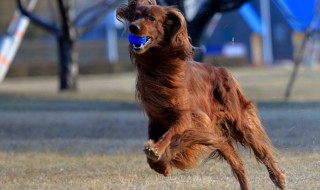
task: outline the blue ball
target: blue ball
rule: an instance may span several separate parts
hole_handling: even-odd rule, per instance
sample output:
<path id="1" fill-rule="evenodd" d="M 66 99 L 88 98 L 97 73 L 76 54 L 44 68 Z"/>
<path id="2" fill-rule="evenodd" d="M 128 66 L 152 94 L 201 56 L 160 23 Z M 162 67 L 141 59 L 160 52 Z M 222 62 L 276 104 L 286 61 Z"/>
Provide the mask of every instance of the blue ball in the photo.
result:
<path id="1" fill-rule="evenodd" d="M 147 41 L 147 37 L 140 37 L 130 34 L 129 34 L 128 38 L 130 43 L 136 45 L 140 46 L 138 45 L 145 44 Z"/>

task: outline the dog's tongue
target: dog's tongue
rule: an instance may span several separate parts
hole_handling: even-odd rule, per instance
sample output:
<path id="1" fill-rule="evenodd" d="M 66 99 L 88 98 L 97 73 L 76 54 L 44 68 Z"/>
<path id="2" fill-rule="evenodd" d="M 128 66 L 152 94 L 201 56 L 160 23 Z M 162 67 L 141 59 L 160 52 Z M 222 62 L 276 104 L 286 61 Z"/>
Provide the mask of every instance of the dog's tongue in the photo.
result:
<path id="1" fill-rule="evenodd" d="M 136 46 L 140 46 L 146 43 L 147 41 L 147 37 L 141 37 L 130 34 L 129 34 L 128 38 L 130 43 L 135 45 Z"/>

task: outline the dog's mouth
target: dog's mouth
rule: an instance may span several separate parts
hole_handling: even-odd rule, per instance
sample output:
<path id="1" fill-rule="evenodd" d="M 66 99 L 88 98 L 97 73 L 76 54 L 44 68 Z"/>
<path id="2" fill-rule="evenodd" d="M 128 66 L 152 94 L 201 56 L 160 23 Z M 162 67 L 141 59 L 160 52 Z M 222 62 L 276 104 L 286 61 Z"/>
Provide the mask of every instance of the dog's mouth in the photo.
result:
<path id="1" fill-rule="evenodd" d="M 151 43 L 152 39 L 151 37 L 146 37 L 134 36 L 136 35 L 129 34 L 129 37 L 128 38 L 131 45 L 132 43 L 133 51 L 136 52 L 141 52 L 143 50 Z"/>
<path id="2" fill-rule="evenodd" d="M 133 46 L 133 50 L 137 51 L 141 51 L 141 50 L 145 49 L 146 46 L 149 45 L 152 40 L 151 38 L 147 38 L 147 41 L 143 44 L 132 44 Z"/>

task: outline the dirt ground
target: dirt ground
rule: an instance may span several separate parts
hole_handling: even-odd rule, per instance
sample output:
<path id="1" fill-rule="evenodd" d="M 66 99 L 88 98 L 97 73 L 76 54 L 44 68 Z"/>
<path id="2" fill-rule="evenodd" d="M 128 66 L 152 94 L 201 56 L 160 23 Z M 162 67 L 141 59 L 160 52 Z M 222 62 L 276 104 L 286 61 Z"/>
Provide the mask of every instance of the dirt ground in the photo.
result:
<path id="1" fill-rule="evenodd" d="M 229 166 L 224 162 L 213 160 L 195 169 L 187 171 L 174 170 L 172 175 L 168 177 L 161 176 L 150 170 L 146 162 L 142 150 L 147 131 L 146 127 L 147 119 L 139 107 L 134 101 L 134 72 L 125 74 L 104 76 L 82 76 L 80 81 L 81 87 L 79 93 L 57 93 L 55 78 L 8 79 L 0 85 L 0 189 L 147 189 L 239 189 L 237 182 L 231 173 Z M 283 101 L 282 97 L 287 78 L 290 70 L 282 69 L 233 69 L 232 71 L 249 97 L 257 102 L 262 121 L 274 145 L 278 150 L 276 155 L 280 167 L 286 171 L 288 185 L 287 189 L 302 190 L 306 189 L 315 190 L 320 189 L 320 108 L 319 71 L 302 71 L 293 92 L 293 98 L 289 101 Z M 265 168 L 257 163 L 248 151 L 242 150 L 242 156 L 246 166 L 251 184 L 253 189 L 260 190 L 276 189 L 268 178 Z"/>

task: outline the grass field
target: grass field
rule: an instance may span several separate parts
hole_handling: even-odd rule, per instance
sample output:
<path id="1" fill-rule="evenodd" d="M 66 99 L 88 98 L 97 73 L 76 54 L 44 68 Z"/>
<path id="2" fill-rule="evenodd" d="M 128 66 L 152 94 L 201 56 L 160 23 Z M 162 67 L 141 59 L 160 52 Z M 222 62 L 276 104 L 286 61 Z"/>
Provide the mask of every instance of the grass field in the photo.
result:
<path id="1" fill-rule="evenodd" d="M 237 181 L 232 175 L 229 167 L 225 162 L 213 160 L 192 170 L 184 171 L 173 170 L 172 176 L 166 177 L 161 176 L 149 169 L 142 151 L 143 144 L 146 139 L 146 117 L 134 102 L 134 73 L 104 76 L 81 76 L 79 93 L 56 93 L 57 82 L 55 78 L 7 79 L 0 87 L 0 189 L 116 189 L 214 189 L 218 190 L 231 189 L 239 189 Z M 247 95 L 258 103 L 261 117 L 267 131 L 273 143 L 278 149 L 276 156 L 280 167 L 286 171 L 288 185 L 287 189 L 300 190 L 320 190 L 320 94 L 319 71 L 315 70 L 309 71 L 305 70 L 301 71 L 293 92 L 293 98 L 288 102 L 282 100 L 283 94 L 290 70 L 284 69 L 259 69 L 243 68 L 232 70 Z M 252 188 L 258 190 L 276 189 L 269 179 L 265 168 L 257 163 L 249 151 L 242 150 L 241 154 L 247 169 Z"/>
<path id="2" fill-rule="evenodd" d="M 53 153 L 25 153 L 23 154 L 16 153 L 12 154 L 0 154 L 1 162 L 1 189 L 147 189 L 239 189 L 236 181 L 231 174 L 229 167 L 223 162 L 213 161 L 205 165 L 191 171 L 183 172 L 174 170 L 172 176 L 166 177 L 158 175 L 150 170 L 144 161 L 145 159 L 143 155 L 130 153 L 126 154 L 100 155 L 89 155 L 75 156 Z M 288 189 L 311 189 L 315 190 L 319 189 L 320 184 L 319 179 L 319 171 L 320 167 L 319 158 L 319 153 L 315 153 L 307 154 L 291 152 L 282 153 L 279 161 L 282 167 L 286 170 L 288 185 Z M 245 156 L 245 161 L 251 182 L 252 188 L 258 190 L 263 189 L 267 190 L 275 189 L 270 181 L 264 168 L 253 160 Z"/>

